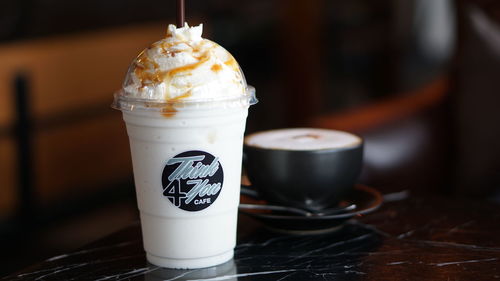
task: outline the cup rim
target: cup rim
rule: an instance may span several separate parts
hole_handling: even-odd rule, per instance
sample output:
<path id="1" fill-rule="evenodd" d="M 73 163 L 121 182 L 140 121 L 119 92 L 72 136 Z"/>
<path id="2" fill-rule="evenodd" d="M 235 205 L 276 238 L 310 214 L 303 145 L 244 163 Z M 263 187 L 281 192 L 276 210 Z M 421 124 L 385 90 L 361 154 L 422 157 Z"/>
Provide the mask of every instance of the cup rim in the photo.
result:
<path id="1" fill-rule="evenodd" d="M 124 95 L 125 92 L 123 88 L 114 93 L 114 98 L 111 108 L 123 111 L 155 111 L 162 112 L 166 108 L 197 108 L 209 105 L 212 106 L 222 103 L 224 107 L 231 107 L 235 105 L 249 106 L 258 103 L 258 100 L 255 93 L 256 91 L 253 86 L 247 85 L 245 93 L 246 94 L 235 97 L 214 98 L 208 99 L 184 100 L 170 101 L 154 99 L 135 98 Z"/>
<path id="2" fill-rule="evenodd" d="M 309 127 L 311 128 L 300 127 L 302 128 L 283 128 L 273 129 L 255 132 L 247 135 L 244 138 L 243 144 L 245 148 L 254 149 L 254 150 L 271 151 L 291 153 L 324 153 L 355 149 L 361 147 L 363 147 L 365 142 L 364 138 L 354 133 L 341 130 L 328 129 L 324 128 L 315 128 Z M 287 130 L 289 129 L 318 129 L 332 131 L 347 133 L 352 135 L 359 139 L 357 142 L 353 144 L 348 146 L 328 148 L 310 149 L 290 149 L 286 148 L 266 147 L 251 145 L 247 142 L 249 138 L 258 134 L 282 130 Z"/>

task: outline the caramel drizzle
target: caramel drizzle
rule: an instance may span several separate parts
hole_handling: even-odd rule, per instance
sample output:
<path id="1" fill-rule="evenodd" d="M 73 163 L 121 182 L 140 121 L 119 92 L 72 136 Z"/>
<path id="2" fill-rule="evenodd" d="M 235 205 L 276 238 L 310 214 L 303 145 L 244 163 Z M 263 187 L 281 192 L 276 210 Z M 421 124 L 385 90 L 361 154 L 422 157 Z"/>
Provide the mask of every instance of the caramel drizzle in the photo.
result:
<path id="1" fill-rule="evenodd" d="M 176 68 L 169 71 L 168 70 L 168 75 L 171 77 L 179 73 L 186 72 L 193 70 L 209 60 L 209 56 L 206 54 L 205 54 L 200 57 L 198 62 L 188 65 Z"/>
<path id="2" fill-rule="evenodd" d="M 231 57 L 225 62 L 223 63 L 226 65 L 230 67 L 235 71 L 238 72 L 239 70 L 239 66 L 237 62 L 234 58 L 233 56 L 229 56 Z"/>
<path id="3" fill-rule="evenodd" d="M 213 45 L 197 57 L 194 53 L 199 53 L 202 46 L 195 47 L 187 42 L 160 42 L 162 43 L 155 42 L 150 48 L 159 46 L 162 50 L 162 52 L 168 55 L 174 56 L 178 53 L 185 51 L 181 50 L 173 51 L 167 49 L 180 44 L 185 44 L 191 49 L 190 52 L 193 57 L 198 60 L 197 62 L 167 71 L 160 71 L 158 63 L 151 60 L 144 51 L 139 56 L 136 62 L 136 67 L 134 72 L 141 82 L 141 88 L 154 84 L 158 84 L 164 82 L 167 86 L 165 94 L 165 100 L 167 100 L 167 104 L 162 108 L 161 113 L 164 117 L 171 117 L 175 115 L 177 111 L 172 103 L 182 100 L 192 95 L 191 90 L 179 96 L 170 99 L 170 93 L 168 88 L 174 76 L 179 75 L 191 75 L 191 71 L 197 68 L 208 61 L 210 57 L 210 51 L 217 46 Z M 231 56 L 229 60 L 224 63 L 237 71 L 239 67 L 235 59 Z M 219 64 L 214 64 L 210 69 L 215 72 L 222 70 L 222 66 Z"/>
<path id="4" fill-rule="evenodd" d="M 158 71 L 159 65 L 146 56 L 145 52 L 141 53 L 136 63 L 135 75 L 141 80 L 141 89 L 149 85 L 164 82 L 168 85 L 174 76 L 184 72 L 188 72 L 198 67 L 209 60 L 209 52 L 213 47 L 208 49 L 200 56 L 195 56 L 193 52 L 199 52 L 200 48 L 193 47 L 188 42 L 176 42 L 174 43 L 164 42 L 162 43 L 154 43 L 152 47 L 160 46 L 164 52 L 173 56 L 177 53 L 183 52 L 182 50 L 176 51 L 170 51 L 166 49 L 183 43 L 187 45 L 191 48 L 191 53 L 198 62 L 166 71 Z M 167 92 L 165 93 L 165 97 L 168 101 L 170 94 L 167 87 Z M 147 71 L 152 68 L 154 71 Z M 189 76 L 189 73 L 184 74 Z"/>
<path id="5" fill-rule="evenodd" d="M 168 118 L 172 117 L 176 114 L 178 110 L 176 109 L 175 108 L 173 104 L 174 103 L 188 97 L 192 95 L 192 92 L 190 91 L 187 92 L 174 98 L 172 98 L 168 100 L 166 105 L 162 108 L 161 113 L 163 116 Z"/>

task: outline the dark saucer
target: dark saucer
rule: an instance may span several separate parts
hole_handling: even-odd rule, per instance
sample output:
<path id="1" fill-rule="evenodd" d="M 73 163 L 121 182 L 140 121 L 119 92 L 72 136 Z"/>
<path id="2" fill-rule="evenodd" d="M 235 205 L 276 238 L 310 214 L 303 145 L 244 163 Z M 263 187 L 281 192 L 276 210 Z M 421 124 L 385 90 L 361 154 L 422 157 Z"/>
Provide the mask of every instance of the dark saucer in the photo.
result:
<path id="1" fill-rule="evenodd" d="M 266 211 L 258 210 L 240 209 L 240 212 L 262 222 L 267 227 L 275 231 L 298 234 L 310 234 L 321 233 L 338 230 L 344 222 L 353 217 L 359 217 L 369 213 L 377 209 L 383 203 L 382 195 L 376 190 L 365 185 L 357 184 L 349 195 L 340 203 L 345 206 L 356 203 L 356 208 L 352 210 L 337 214 L 320 216 L 306 216 L 281 213 L 278 211 Z M 250 197 L 246 198 L 246 195 L 242 195 L 242 201 L 248 200 L 252 200 Z M 266 201 L 257 201 L 257 204 L 266 204 Z"/>

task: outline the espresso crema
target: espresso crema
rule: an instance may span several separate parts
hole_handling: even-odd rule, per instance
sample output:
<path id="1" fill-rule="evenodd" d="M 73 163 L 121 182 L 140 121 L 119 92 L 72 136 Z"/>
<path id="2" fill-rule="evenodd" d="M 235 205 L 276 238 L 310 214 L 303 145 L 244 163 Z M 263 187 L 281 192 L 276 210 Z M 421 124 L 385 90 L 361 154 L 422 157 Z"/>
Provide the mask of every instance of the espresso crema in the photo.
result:
<path id="1" fill-rule="evenodd" d="M 313 128 L 287 128 L 260 132 L 248 135 L 245 139 L 245 144 L 249 146 L 267 149 L 288 150 L 312 150 L 335 149 L 354 147 L 360 145 L 362 142 L 361 138 L 355 135 L 346 132 L 333 130 Z"/>

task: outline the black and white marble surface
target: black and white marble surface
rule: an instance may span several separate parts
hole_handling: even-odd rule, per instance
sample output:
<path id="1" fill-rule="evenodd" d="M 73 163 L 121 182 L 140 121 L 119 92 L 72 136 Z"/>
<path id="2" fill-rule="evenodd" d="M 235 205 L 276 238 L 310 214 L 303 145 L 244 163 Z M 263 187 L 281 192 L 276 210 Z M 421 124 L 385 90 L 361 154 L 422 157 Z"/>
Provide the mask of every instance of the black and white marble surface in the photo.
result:
<path id="1" fill-rule="evenodd" d="M 377 211 L 348 222 L 340 229 L 332 233 L 302 236 L 276 233 L 268 230 L 257 221 L 242 215 L 239 222 L 238 243 L 233 260 L 220 266 L 195 270 L 172 270 L 160 268 L 147 263 L 143 252 L 139 222 L 135 223 L 128 228 L 77 251 L 53 257 L 13 275 L 5 277 L 0 280 L 212 280 L 424 280 L 500 280 L 500 205 L 485 201 L 411 197 L 395 202 L 387 202 Z"/>

